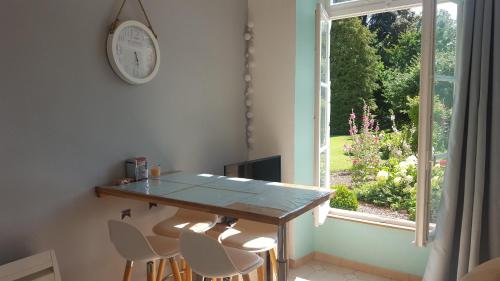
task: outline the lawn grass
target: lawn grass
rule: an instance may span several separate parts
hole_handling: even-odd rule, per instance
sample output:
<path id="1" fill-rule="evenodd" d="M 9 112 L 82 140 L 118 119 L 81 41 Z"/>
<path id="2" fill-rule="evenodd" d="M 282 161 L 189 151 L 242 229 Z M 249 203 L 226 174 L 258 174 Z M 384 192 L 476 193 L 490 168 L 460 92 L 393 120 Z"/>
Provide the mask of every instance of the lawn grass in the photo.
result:
<path id="1" fill-rule="evenodd" d="M 333 172 L 352 169 L 352 162 L 348 156 L 344 154 L 344 150 L 343 149 L 345 144 L 351 144 L 351 136 L 334 136 L 330 138 L 330 172 Z"/>

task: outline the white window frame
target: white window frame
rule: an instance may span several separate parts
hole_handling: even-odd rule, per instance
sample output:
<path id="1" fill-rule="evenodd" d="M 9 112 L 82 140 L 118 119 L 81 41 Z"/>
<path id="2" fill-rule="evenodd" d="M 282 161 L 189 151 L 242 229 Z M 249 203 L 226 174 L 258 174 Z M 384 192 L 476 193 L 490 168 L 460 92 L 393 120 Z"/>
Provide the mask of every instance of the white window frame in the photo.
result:
<path id="1" fill-rule="evenodd" d="M 324 0 L 329 4 L 324 4 L 328 7 L 326 9 L 331 19 L 336 20 L 353 17 L 363 16 L 369 14 L 373 14 L 412 8 L 422 6 L 423 3 L 428 1 L 416 0 L 354 0 L 343 2 L 330 4 L 328 0 Z M 463 0 L 436 0 L 437 3 L 448 2 L 462 3 Z"/>
<path id="2" fill-rule="evenodd" d="M 429 225 L 429 202 L 431 187 L 430 177 L 433 162 L 432 159 L 432 126 L 433 104 L 434 72 L 435 27 L 435 21 L 437 5 L 436 0 L 427 0 L 422 3 L 422 32 L 421 59 L 420 86 L 419 122 L 418 149 L 417 186 L 416 228 L 415 239 L 416 246 L 422 247 L 426 245 L 428 239 Z"/>
<path id="3" fill-rule="evenodd" d="M 330 70 L 328 66 L 326 76 L 328 78 L 328 82 L 321 81 L 321 59 L 322 55 L 321 50 L 321 24 L 324 20 L 329 18 L 329 15 L 322 4 L 318 4 L 316 10 L 316 31 L 315 54 L 316 67 L 315 70 L 315 99 L 314 122 L 315 126 L 314 133 L 314 152 L 315 158 L 314 173 L 315 171 L 314 180 L 314 185 L 324 188 L 329 188 L 330 184 L 330 176 L 329 172 L 330 168 L 330 155 L 329 151 L 330 147 L 330 140 L 329 136 L 330 132 L 329 128 L 330 112 L 330 99 L 331 83 L 329 78 L 330 76 Z M 326 115 L 327 127 L 325 131 L 327 138 L 325 143 L 322 147 L 321 142 L 321 89 L 325 86 L 327 90 L 326 97 Z M 321 186 L 321 173 L 320 168 L 321 154 L 326 152 L 326 166 L 325 168 L 327 172 L 323 181 L 325 186 Z M 327 52 L 327 57 L 330 57 L 330 41 L 328 36 L 327 41 L 328 45 Z M 331 27 L 331 21 L 329 23 Z"/>
<path id="4" fill-rule="evenodd" d="M 336 20 L 373 14 L 406 9 L 422 6 L 421 76 L 420 87 L 418 152 L 419 157 L 417 181 L 417 207 L 415 227 L 415 242 L 417 246 L 422 247 L 426 245 L 428 241 L 429 229 L 429 201 L 431 189 L 430 184 L 431 169 L 433 164 L 432 153 L 432 122 L 433 102 L 434 79 L 441 80 L 448 80 L 454 78 L 448 77 L 434 76 L 435 23 L 437 4 L 443 2 L 454 2 L 460 5 L 458 10 L 457 18 L 462 17 L 460 6 L 463 5 L 463 0 L 354 0 L 343 2 L 330 4 L 331 0 L 324 0 L 326 8 L 331 20 Z M 460 31 L 462 27 L 460 21 L 458 21 L 457 32 L 457 42 L 459 42 Z M 331 215 L 347 214 L 339 210 L 332 209 Z M 457 56 L 459 51 L 457 43 Z M 395 220 L 389 220 L 395 222 Z"/>

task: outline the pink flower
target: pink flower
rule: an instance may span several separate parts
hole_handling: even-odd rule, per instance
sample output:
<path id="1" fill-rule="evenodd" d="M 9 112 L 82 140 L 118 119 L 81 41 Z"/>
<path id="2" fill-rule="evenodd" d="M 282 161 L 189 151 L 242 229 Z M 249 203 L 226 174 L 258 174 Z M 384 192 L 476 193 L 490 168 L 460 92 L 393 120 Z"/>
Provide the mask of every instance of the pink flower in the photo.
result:
<path id="1" fill-rule="evenodd" d="M 343 148 L 344 152 L 345 152 L 349 153 L 351 150 L 352 149 L 351 146 L 350 146 L 346 144 L 345 144 Z"/>
<path id="2" fill-rule="evenodd" d="M 355 113 L 354 113 L 352 109 L 352 113 L 350 115 L 350 120 L 354 120 L 356 117 Z"/>

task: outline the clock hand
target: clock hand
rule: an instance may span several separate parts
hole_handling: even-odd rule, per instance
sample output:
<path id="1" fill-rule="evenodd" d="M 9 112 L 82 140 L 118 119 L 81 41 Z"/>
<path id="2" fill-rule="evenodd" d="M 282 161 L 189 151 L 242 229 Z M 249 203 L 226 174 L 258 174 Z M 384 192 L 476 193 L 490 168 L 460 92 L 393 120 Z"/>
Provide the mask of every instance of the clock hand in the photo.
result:
<path id="1" fill-rule="evenodd" d="M 138 56 L 136 51 L 134 51 L 135 57 L 136 57 L 136 61 L 137 65 L 139 65 L 139 61 Z"/>

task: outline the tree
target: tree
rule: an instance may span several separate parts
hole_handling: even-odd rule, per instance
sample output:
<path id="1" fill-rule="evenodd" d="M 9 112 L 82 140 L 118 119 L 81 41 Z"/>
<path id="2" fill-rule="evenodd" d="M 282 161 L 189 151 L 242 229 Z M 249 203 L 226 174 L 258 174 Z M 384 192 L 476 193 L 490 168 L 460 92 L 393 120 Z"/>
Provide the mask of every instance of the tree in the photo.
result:
<path id="1" fill-rule="evenodd" d="M 390 67 L 386 67 L 382 76 L 382 82 L 383 86 L 381 89 L 383 99 L 387 105 L 384 109 L 388 111 L 380 115 L 388 117 L 390 110 L 396 117 L 398 126 L 409 124 L 411 120 L 408 116 L 408 110 L 407 99 L 417 96 L 419 92 L 420 72 L 420 61 L 421 33 L 415 26 L 398 35 L 398 41 L 393 45 L 386 49 L 386 53 L 390 54 L 389 61 Z"/>
<path id="2" fill-rule="evenodd" d="M 382 61 L 386 67 L 392 67 L 390 59 L 391 55 L 386 52 L 387 49 L 392 47 L 397 44 L 401 34 L 409 30 L 419 29 L 421 17 L 410 10 L 399 10 L 401 11 L 388 12 L 371 15 L 367 23 L 370 31 L 376 34 L 376 37 L 373 46 L 377 48 L 377 52 L 381 57 Z"/>
<path id="3" fill-rule="evenodd" d="M 393 70 L 394 68 L 403 69 L 409 66 L 408 64 L 412 62 L 414 57 L 418 56 L 420 51 L 420 34 L 419 30 L 420 24 L 420 16 L 410 10 L 399 10 L 401 11 L 388 12 L 370 15 L 366 24 L 371 32 L 375 34 L 375 39 L 372 46 L 377 49 L 377 53 L 379 54 L 384 65 L 385 70 Z M 374 93 L 375 100 L 377 107 L 374 113 L 377 114 L 381 129 L 387 129 L 392 126 L 392 122 L 389 117 L 391 109 L 390 101 L 384 96 L 385 88 L 384 81 L 381 79 L 377 81 L 379 87 Z M 414 35 L 418 35 L 417 39 Z"/>
<path id="4" fill-rule="evenodd" d="M 398 127 L 411 124 L 411 121 L 408 115 L 409 106 L 408 103 L 408 98 L 412 98 L 419 95 L 420 81 L 420 65 L 419 60 L 414 60 L 409 67 L 403 70 L 395 69 L 389 69 L 384 72 L 384 87 L 383 96 L 390 106 L 389 106 L 396 118 L 396 122 Z"/>
<path id="5" fill-rule="evenodd" d="M 387 53 L 391 54 L 390 62 L 393 67 L 386 71 L 384 85 L 384 93 L 386 100 L 389 100 L 397 116 L 402 118 L 401 121 L 408 121 L 406 112 L 408 108 L 404 103 L 406 102 L 404 97 L 413 97 L 417 95 L 419 91 L 420 51 L 421 40 L 420 31 L 415 27 L 408 30 L 400 35 L 397 44 L 388 49 Z M 453 76 L 455 67 L 456 23 L 447 10 L 439 10 L 436 18 L 435 55 L 435 75 Z M 440 81 L 435 83 L 435 89 L 434 94 L 446 107 L 451 108 L 452 104 L 452 100 L 453 84 L 445 81 Z"/>
<path id="6" fill-rule="evenodd" d="M 364 27 L 359 18 L 350 18 L 332 22 L 331 35 L 331 56 L 330 60 L 331 76 L 331 132 L 334 134 L 347 134 L 349 130 L 348 120 L 351 109 L 360 114 L 365 101 L 372 108 L 376 108 L 373 96 L 373 92 L 380 86 L 376 84 L 382 69 L 380 58 L 376 53 L 376 49 L 372 47 L 374 36 L 365 25 Z"/>

